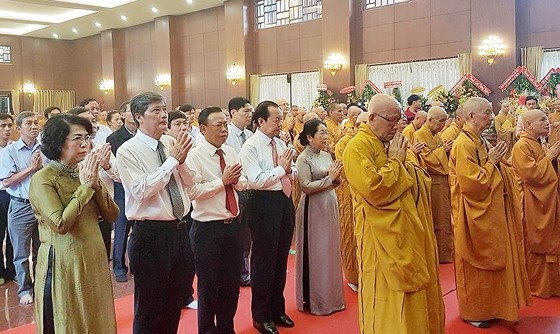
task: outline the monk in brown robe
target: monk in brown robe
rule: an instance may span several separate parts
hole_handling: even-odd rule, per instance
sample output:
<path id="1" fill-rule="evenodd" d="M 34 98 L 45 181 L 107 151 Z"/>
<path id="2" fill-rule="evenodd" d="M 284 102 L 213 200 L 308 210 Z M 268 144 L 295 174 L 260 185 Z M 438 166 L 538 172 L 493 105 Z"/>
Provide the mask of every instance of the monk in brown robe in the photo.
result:
<path id="1" fill-rule="evenodd" d="M 417 111 L 417 112 L 413 121 L 405 127 L 402 133 L 409 142 L 412 142 L 414 132 L 421 128 L 426 121 L 427 119 L 427 113 L 422 110 Z"/>
<path id="2" fill-rule="evenodd" d="M 560 141 L 548 147 L 541 145 L 538 137 L 547 135 L 550 129 L 550 124 L 546 115 L 538 110 L 529 110 L 522 117 L 524 127 L 519 139 L 513 148 L 512 161 L 516 174 L 520 178 L 523 191 L 524 223 L 525 233 L 525 247 L 527 267 L 532 294 L 539 297 L 546 298 L 553 296 L 560 296 L 560 202 L 559 183 L 557 167 L 557 159 L 560 154 Z"/>
<path id="3" fill-rule="evenodd" d="M 511 112 L 510 102 L 507 100 L 501 101 L 501 108 L 499 114 L 495 118 L 495 126 L 498 140 L 506 142 L 508 149 L 506 155 L 507 159 L 511 154 L 511 150 L 515 142 L 516 121 L 515 117 Z"/>
<path id="4" fill-rule="evenodd" d="M 548 115 L 549 121 L 551 125 L 551 129 L 548 138 L 548 144 L 551 145 L 559 141 L 560 141 L 560 99 L 556 98 L 552 104 L 551 109 Z"/>
<path id="5" fill-rule="evenodd" d="M 523 252 L 518 249 L 523 237 L 516 233 L 518 222 L 513 219 L 506 206 L 504 182 L 498 165 L 508 150 L 505 142 L 500 142 L 493 148 L 480 134 L 492 124 L 493 115 L 491 104 L 484 98 L 474 97 L 469 99 L 462 105 L 466 122 L 461 133 L 454 142 L 449 159 L 452 209 L 454 220 L 455 262 L 455 273 L 460 317 L 473 326 L 485 328 L 490 327 L 492 319 L 518 321 L 518 309 L 531 303 Z"/>
<path id="6" fill-rule="evenodd" d="M 451 223 L 450 192 L 449 184 L 448 180 L 449 166 L 448 156 L 454 141 L 449 141 L 443 142 L 440 136 L 440 132 L 443 128 L 448 118 L 445 111 L 442 107 L 436 106 L 430 108 L 428 112 L 427 121 L 413 136 L 413 143 L 422 142 L 425 146 L 418 156 L 421 166 L 427 169 L 427 171 L 431 178 L 431 206 L 433 217 L 433 223 L 438 246 L 439 260 L 440 263 L 451 263 L 453 260 L 453 233 Z"/>

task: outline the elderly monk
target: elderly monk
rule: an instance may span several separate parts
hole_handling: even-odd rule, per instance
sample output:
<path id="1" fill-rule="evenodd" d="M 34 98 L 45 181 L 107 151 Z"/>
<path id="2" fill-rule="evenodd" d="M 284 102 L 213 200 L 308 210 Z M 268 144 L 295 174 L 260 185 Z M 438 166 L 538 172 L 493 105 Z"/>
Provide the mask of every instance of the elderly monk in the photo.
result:
<path id="1" fill-rule="evenodd" d="M 465 120 L 463 113 L 462 105 L 455 111 L 455 116 L 453 121 L 448 128 L 444 129 L 441 133 L 441 138 L 444 142 L 447 141 L 452 141 L 456 139 L 459 135 L 464 124 Z"/>
<path id="2" fill-rule="evenodd" d="M 359 320 L 361 333 L 370 334 L 401 333 L 444 333 L 443 301 L 438 283 L 436 254 L 434 247 L 434 232 L 424 225 L 417 210 L 413 193 L 415 180 L 405 167 L 408 142 L 397 130 L 401 116 L 399 103 L 392 97 L 385 94 L 377 94 L 370 100 L 368 118 L 348 144 L 343 155 L 346 176 L 352 192 L 359 273 Z"/>
<path id="3" fill-rule="evenodd" d="M 294 139 L 303 129 L 304 124 L 303 119 L 307 112 L 306 108 L 302 107 L 297 107 L 297 112 L 295 116 L 290 116 L 290 119 L 287 123 L 284 119 L 283 131 L 290 134 L 291 139 Z M 293 106 L 292 109 L 293 112 Z"/>
<path id="4" fill-rule="evenodd" d="M 311 112 L 317 114 L 319 118 L 320 119 L 324 122 L 327 117 L 327 113 L 325 109 L 321 106 L 316 106 L 311 109 Z"/>
<path id="5" fill-rule="evenodd" d="M 327 128 L 328 135 L 329 145 L 331 152 L 334 151 L 335 146 L 342 136 L 342 128 L 341 124 L 343 117 L 342 110 L 343 110 L 341 105 L 337 103 L 330 103 L 327 109 L 328 118 L 325 121 Z"/>
<path id="6" fill-rule="evenodd" d="M 482 132 L 491 125 L 493 117 L 491 105 L 485 98 L 471 97 L 462 105 L 466 122 L 461 133 L 454 142 L 449 159 L 450 171 L 451 196 L 454 224 L 455 250 L 455 271 L 460 317 L 475 327 L 489 328 L 491 319 L 503 319 L 509 321 L 518 321 L 518 308 L 528 305 L 530 300 L 523 252 L 518 249 L 523 237 L 515 231 L 517 223 L 508 212 L 505 199 L 504 181 L 498 165 L 507 152 L 507 145 L 501 141 L 494 148 L 481 137 Z"/>
<path id="7" fill-rule="evenodd" d="M 427 114 L 424 110 L 420 110 L 418 111 L 417 111 L 414 118 L 412 122 L 406 126 L 402 132 L 402 133 L 408 141 L 412 142 L 414 132 L 415 132 L 423 126 L 427 119 Z"/>
<path id="8" fill-rule="evenodd" d="M 301 195 L 301 188 L 297 178 L 292 181 L 292 199 L 294 203 L 294 206 L 298 206 Z M 300 144 L 299 138 L 300 132 L 294 137 L 293 144 L 295 150 L 297 154 L 294 158 L 294 160 L 297 159 L 297 155 L 301 154 L 306 147 Z M 312 119 L 319 119 L 318 115 L 312 112 L 310 112 L 305 114 L 302 118 L 302 123 L 304 124 L 308 121 Z"/>
<path id="9" fill-rule="evenodd" d="M 351 289 L 358 293 L 358 271 L 356 253 L 356 244 L 354 232 L 354 218 L 352 208 L 352 201 L 350 189 L 345 175 L 343 170 L 341 176 L 342 182 L 336 189 L 338 198 L 339 208 L 340 236 L 342 261 L 344 274 Z M 353 122 L 354 127 L 349 129 L 345 135 L 340 139 L 335 148 L 335 154 L 336 160 L 343 161 L 343 153 L 349 141 L 355 134 L 361 124 L 367 121 L 369 113 L 362 113 L 359 107 L 360 113 Z M 349 116 L 352 111 L 353 107 L 349 107 Z"/>
<path id="10" fill-rule="evenodd" d="M 356 120 L 358 116 L 362 113 L 362 109 L 356 106 L 351 106 L 348 110 L 347 117 L 348 115 L 347 121 L 344 125 L 343 134 L 344 134 L 355 128 L 357 129 L 355 126 Z"/>
<path id="11" fill-rule="evenodd" d="M 495 118 L 495 126 L 498 140 L 506 142 L 508 149 L 506 154 L 506 158 L 510 156 L 515 141 L 516 121 L 515 116 L 511 114 L 510 110 L 510 102 L 507 100 L 503 100 L 501 103 L 501 108 L 499 114 Z"/>
<path id="12" fill-rule="evenodd" d="M 448 178 L 449 168 L 448 156 L 454 141 L 441 141 L 440 132 L 444 126 L 448 117 L 444 109 L 438 106 L 434 106 L 429 109 L 427 116 L 427 122 L 417 131 L 413 134 L 413 143 L 423 142 L 425 145 L 424 149 L 418 154 L 420 165 L 425 168 L 432 179 L 431 186 L 431 205 L 433 216 L 433 222 L 438 249 L 440 263 L 451 263 L 453 260 L 453 234 L 451 222 L 450 191 Z"/>
<path id="13" fill-rule="evenodd" d="M 548 143 L 551 145 L 559 141 L 560 141 L 560 99 L 556 98 L 553 102 L 550 111 L 548 115 L 549 121 L 551 125 L 551 129 L 550 133 L 548 137 Z"/>
<path id="14" fill-rule="evenodd" d="M 525 236 L 525 249 L 528 275 L 532 294 L 542 298 L 548 298 L 552 296 L 560 296 L 560 204 L 559 183 L 557 167 L 557 159 L 560 154 L 560 141 L 549 147 L 544 147 L 540 144 L 539 137 L 547 135 L 550 128 L 550 124 L 546 115 L 538 110 L 530 110 L 522 115 L 523 130 L 518 141 L 513 148 L 512 161 L 516 173 L 522 182 Z"/>

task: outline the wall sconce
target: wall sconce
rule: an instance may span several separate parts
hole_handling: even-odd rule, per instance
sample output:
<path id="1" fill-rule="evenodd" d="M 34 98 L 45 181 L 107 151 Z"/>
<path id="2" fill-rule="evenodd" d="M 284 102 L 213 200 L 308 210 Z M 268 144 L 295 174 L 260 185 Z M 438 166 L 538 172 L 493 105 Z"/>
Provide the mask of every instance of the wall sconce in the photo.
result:
<path id="1" fill-rule="evenodd" d="M 342 55 L 337 53 L 332 53 L 334 54 L 329 55 L 325 62 L 324 63 L 324 68 L 330 71 L 330 72 L 332 76 L 336 75 L 337 72 L 342 69 L 344 61 Z"/>
<path id="2" fill-rule="evenodd" d="M 162 90 L 166 87 L 171 86 L 171 78 L 170 74 L 159 74 L 155 77 L 154 81 L 156 85 L 157 86 Z"/>
<path id="3" fill-rule="evenodd" d="M 231 81 L 232 85 L 236 85 L 236 83 L 242 79 L 244 75 L 243 70 L 240 66 L 237 66 L 235 62 L 234 62 L 232 66 L 229 67 L 226 73 L 226 78 Z"/>
<path id="4" fill-rule="evenodd" d="M 23 92 L 29 96 L 30 98 L 32 94 L 36 93 L 36 89 L 32 83 L 29 80 L 24 84 L 23 88 Z"/>
<path id="5" fill-rule="evenodd" d="M 112 80 L 102 80 L 99 85 L 99 89 L 103 91 L 106 95 L 110 92 L 114 90 L 114 81 Z"/>
<path id="6" fill-rule="evenodd" d="M 496 36 L 490 35 L 484 40 L 479 48 L 479 55 L 486 58 L 489 65 L 492 65 L 494 62 L 496 57 L 503 55 L 505 47 L 502 40 Z"/>

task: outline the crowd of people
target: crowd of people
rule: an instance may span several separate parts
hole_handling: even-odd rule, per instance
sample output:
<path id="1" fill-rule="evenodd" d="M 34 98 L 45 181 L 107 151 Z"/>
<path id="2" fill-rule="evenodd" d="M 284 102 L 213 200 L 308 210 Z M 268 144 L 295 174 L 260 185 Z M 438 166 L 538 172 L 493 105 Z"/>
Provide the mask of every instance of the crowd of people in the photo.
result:
<path id="1" fill-rule="evenodd" d="M 123 102 L 118 110 L 106 111 L 98 101 L 89 97 L 67 112 L 55 107 L 45 109 L 42 123 L 36 113 L 25 111 L 15 116 L 0 113 L 0 245 L 5 239 L 6 249 L 0 258 L 0 283 L 16 279 L 21 304 L 35 303 L 37 332 L 116 333 L 109 261 L 116 281 L 122 284 L 134 275 L 134 333 L 177 333 L 182 307 L 198 309 L 198 333 L 233 333 L 240 287 L 251 286 L 253 327 L 260 333 L 276 334 L 279 328 L 296 326 L 286 311 L 284 294 L 288 258 L 293 244 L 296 256 L 296 302 L 298 310 L 324 316 L 345 309 L 344 282 L 358 294 L 361 333 L 444 333 L 445 311 L 437 264 L 454 262 L 460 318 L 476 327 L 489 327 L 494 319 L 518 321 L 518 309 L 531 303 L 531 295 L 543 298 L 560 295 L 560 238 L 557 160 L 560 154 L 560 99 L 548 114 L 541 112 L 536 97 L 527 97 L 520 117 L 512 115 L 510 101 L 504 100 L 496 117 L 488 100 L 476 97 L 467 99 L 452 118 L 438 102 L 423 112 L 419 96 L 410 95 L 405 112 L 392 96 L 377 93 L 366 108 L 340 103 L 310 108 L 292 106 L 284 99 L 260 102 L 255 108 L 245 97 L 233 97 L 225 108 L 211 106 L 199 110 L 188 103 L 171 110 L 162 96 L 148 91 Z M 494 123 L 498 137 L 494 145 L 481 134 Z M 198 300 L 193 299 L 195 274 Z"/>

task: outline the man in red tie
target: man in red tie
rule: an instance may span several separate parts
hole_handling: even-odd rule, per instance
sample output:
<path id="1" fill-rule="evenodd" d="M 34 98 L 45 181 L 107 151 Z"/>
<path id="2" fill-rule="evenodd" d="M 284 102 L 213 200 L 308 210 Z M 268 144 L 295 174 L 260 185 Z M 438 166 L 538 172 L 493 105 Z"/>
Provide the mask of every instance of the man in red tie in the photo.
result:
<path id="1" fill-rule="evenodd" d="M 220 107 L 206 107 L 200 114 L 198 120 L 204 140 L 191 151 L 186 162 L 188 167 L 195 173 L 194 180 L 195 185 L 187 191 L 193 202 L 193 210 L 191 214 L 193 222 L 190 232 L 190 238 L 195 260 L 195 267 L 198 277 L 197 288 L 199 301 L 198 308 L 198 333 L 234 333 L 234 325 L 233 321 L 237 308 L 239 292 L 239 279 L 242 261 L 242 251 L 240 243 L 240 224 L 237 217 L 239 213 L 238 199 L 236 190 L 246 190 L 246 180 L 241 174 L 242 168 L 235 150 L 231 147 L 224 144 L 228 135 L 228 126 L 226 118 Z"/>
<path id="2" fill-rule="evenodd" d="M 291 197 L 291 183 L 296 174 L 292 150 L 286 147 L 285 143 L 277 137 L 282 126 L 282 118 L 277 103 L 265 101 L 258 105 L 253 115 L 253 123 L 258 125 L 256 132 L 245 142 L 240 152 L 240 158 L 250 191 L 249 198 L 245 209 L 252 239 L 251 275 L 252 302 L 251 307 L 254 327 L 261 333 L 278 334 L 276 326 L 293 327 L 295 323 L 285 314 L 285 300 L 283 295 L 286 279 L 287 260 L 294 229 L 294 209 Z"/>

